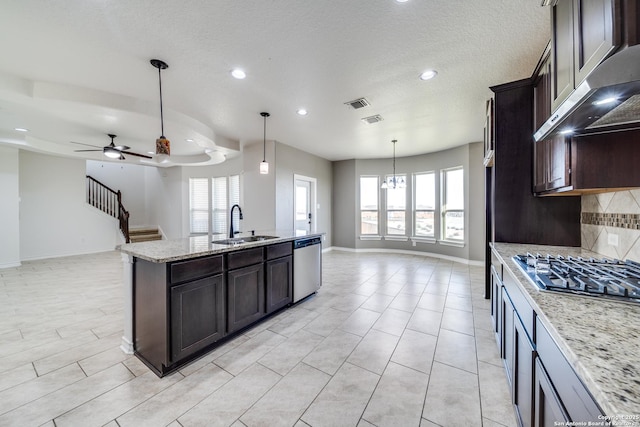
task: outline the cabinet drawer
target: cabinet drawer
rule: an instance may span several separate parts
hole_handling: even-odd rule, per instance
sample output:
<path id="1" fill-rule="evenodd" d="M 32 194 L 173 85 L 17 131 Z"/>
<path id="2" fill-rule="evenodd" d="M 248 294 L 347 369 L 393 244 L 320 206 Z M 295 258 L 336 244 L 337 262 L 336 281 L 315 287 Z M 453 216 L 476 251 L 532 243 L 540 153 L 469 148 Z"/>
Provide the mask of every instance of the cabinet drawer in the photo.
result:
<path id="1" fill-rule="evenodd" d="M 494 268 L 497 276 L 502 282 L 503 279 L 503 267 L 501 262 L 494 250 L 492 248 L 491 255 L 491 264 Z"/>
<path id="2" fill-rule="evenodd" d="M 263 262 L 263 246 L 258 248 L 248 249 L 229 253 L 227 256 L 228 269 L 231 270 Z"/>
<path id="3" fill-rule="evenodd" d="M 508 270 L 504 270 L 503 284 L 513 304 L 514 308 L 521 320 L 529 339 L 533 342 L 533 335 L 535 316 L 533 309 L 525 297 L 523 292 L 519 287 L 518 281 L 514 278 Z"/>
<path id="4" fill-rule="evenodd" d="M 292 254 L 292 242 L 286 242 L 284 243 L 276 244 L 267 246 L 266 251 L 266 256 L 267 260 L 271 260 L 277 258 L 287 256 Z"/>
<path id="5" fill-rule="evenodd" d="M 185 261 L 170 263 L 170 283 L 176 283 L 208 276 L 220 273 L 224 270 L 223 255 L 216 255 Z"/>
<path id="6" fill-rule="evenodd" d="M 597 405 L 568 362 L 542 323 L 537 318 L 536 325 L 536 347 L 538 355 L 559 397 L 571 420 L 590 421 L 598 421 L 598 416 L 602 414 Z"/>

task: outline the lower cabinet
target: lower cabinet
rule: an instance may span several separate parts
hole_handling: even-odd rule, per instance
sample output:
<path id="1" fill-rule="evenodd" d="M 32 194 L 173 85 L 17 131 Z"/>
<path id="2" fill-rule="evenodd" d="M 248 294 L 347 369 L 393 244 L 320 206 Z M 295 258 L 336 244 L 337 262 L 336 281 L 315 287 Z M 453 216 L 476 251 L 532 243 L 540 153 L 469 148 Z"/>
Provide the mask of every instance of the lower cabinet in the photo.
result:
<path id="1" fill-rule="evenodd" d="M 293 259 L 292 255 L 265 262 L 266 270 L 266 312 L 271 313 L 291 303 L 293 295 Z"/>
<path id="2" fill-rule="evenodd" d="M 514 347 L 513 356 L 514 362 L 513 387 L 512 391 L 513 401 L 519 421 L 522 426 L 533 426 L 533 384 L 534 360 L 535 354 L 533 345 L 518 316 L 516 315 L 514 321 Z"/>
<path id="3" fill-rule="evenodd" d="M 224 274 L 218 275 L 178 285 L 171 286 L 170 291 L 171 321 L 171 359 L 174 363 L 217 341 L 225 335 L 225 311 Z"/>
<path id="4" fill-rule="evenodd" d="M 519 426 L 529 427 L 534 426 L 538 427 L 557 426 L 564 422 L 594 422 L 601 421 L 602 412 L 561 351 L 525 297 L 522 289 L 516 286 L 516 278 L 496 260 L 492 260 L 491 273 L 491 301 L 493 324 L 511 391 L 514 406 Z M 502 281 L 498 275 L 502 271 Z"/>
<path id="5" fill-rule="evenodd" d="M 264 264 L 260 263 L 237 269 L 228 271 L 227 276 L 227 332 L 231 333 L 251 324 L 265 315 L 265 297 L 264 274 Z"/>
<path id="6" fill-rule="evenodd" d="M 559 422 L 568 422 L 569 419 L 562 405 L 540 360 L 536 358 L 535 365 L 535 427 L 550 427 L 557 426 Z"/>

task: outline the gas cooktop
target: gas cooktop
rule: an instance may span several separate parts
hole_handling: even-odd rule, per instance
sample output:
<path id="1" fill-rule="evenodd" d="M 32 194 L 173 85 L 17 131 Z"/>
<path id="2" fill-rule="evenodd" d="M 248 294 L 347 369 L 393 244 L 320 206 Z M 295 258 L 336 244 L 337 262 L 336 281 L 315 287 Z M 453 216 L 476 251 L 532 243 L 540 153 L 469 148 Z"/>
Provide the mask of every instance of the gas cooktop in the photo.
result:
<path id="1" fill-rule="evenodd" d="M 544 255 L 527 253 L 526 255 L 516 255 L 513 259 L 521 269 L 540 289 L 559 292 L 608 298 L 622 301 L 640 303 L 640 263 L 628 260 L 623 261 L 604 258 L 600 259 L 593 258 L 553 256 L 548 254 Z"/>

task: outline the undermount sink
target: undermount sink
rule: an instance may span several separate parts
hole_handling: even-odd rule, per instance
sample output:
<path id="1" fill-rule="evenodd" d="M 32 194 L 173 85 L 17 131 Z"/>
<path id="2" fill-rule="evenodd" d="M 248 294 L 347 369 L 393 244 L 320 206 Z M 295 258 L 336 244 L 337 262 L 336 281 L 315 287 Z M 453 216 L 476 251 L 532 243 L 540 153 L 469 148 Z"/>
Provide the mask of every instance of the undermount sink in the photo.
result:
<path id="1" fill-rule="evenodd" d="M 277 236 L 255 235 L 256 236 L 239 237 L 213 241 L 212 243 L 216 244 L 235 245 L 246 243 L 269 240 L 278 238 Z"/>

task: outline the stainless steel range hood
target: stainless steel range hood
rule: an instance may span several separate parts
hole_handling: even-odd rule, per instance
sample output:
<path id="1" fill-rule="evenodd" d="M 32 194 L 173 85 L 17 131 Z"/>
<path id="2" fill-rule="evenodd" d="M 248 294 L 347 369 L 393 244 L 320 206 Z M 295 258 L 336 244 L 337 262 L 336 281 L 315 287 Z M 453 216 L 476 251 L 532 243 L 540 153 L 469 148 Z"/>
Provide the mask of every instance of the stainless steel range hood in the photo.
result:
<path id="1" fill-rule="evenodd" d="M 640 127 L 640 44 L 622 50 L 606 60 L 593 71 L 558 108 L 546 122 L 534 134 L 535 141 L 543 140 L 550 136 L 561 133 L 578 135 L 613 131 L 629 127 L 631 123 Z"/>

